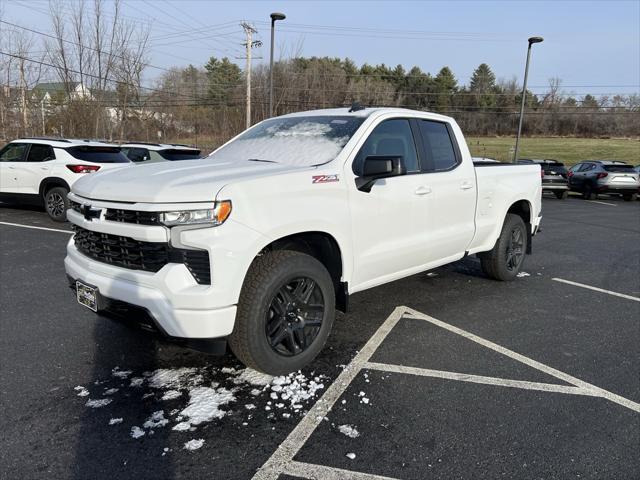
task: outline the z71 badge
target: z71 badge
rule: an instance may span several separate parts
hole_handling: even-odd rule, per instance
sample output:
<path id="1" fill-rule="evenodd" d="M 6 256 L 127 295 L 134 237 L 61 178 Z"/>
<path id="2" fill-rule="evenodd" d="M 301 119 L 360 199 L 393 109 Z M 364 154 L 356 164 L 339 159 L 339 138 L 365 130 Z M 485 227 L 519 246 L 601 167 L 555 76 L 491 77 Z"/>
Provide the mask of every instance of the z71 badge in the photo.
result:
<path id="1" fill-rule="evenodd" d="M 338 174 L 333 174 L 329 175 L 320 175 L 312 176 L 312 182 L 313 184 L 320 183 L 326 183 L 337 182 L 339 181 Z"/>

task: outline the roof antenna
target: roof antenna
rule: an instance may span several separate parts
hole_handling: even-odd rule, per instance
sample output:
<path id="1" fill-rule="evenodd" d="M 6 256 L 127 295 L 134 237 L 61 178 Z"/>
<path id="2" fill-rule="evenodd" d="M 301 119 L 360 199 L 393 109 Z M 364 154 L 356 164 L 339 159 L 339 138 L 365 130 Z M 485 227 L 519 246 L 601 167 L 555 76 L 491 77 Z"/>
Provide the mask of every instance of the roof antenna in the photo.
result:
<path id="1" fill-rule="evenodd" d="M 365 109 L 360 103 L 361 102 L 353 101 L 350 108 L 348 111 L 350 113 Z"/>

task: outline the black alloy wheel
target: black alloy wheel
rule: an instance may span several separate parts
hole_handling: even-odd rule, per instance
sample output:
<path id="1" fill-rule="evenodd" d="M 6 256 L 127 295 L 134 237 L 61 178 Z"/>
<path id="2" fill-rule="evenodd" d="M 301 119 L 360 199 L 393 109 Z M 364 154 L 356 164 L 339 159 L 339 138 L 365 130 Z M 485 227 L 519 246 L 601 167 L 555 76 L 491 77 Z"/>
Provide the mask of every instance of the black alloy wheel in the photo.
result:
<path id="1" fill-rule="evenodd" d="M 325 308 L 324 298 L 321 290 L 313 279 L 306 277 L 300 277 L 287 282 L 278 290 L 270 303 L 266 313 L 265 333 L 270 346 L 278 354 L 289 357 L 298 355 L 306 350 L 314 341 L 321 329 Z"/>
<path id="2" fill-rule="evenodd" d="M 524 254 L 524 237 L 525 235 L 522 229 L 518 226 L 517 226 L 511 230 L 509 241 L 507 242 L 506 257 L 506 269 L 512 272 L 518 270 L 523 260 Z"/>

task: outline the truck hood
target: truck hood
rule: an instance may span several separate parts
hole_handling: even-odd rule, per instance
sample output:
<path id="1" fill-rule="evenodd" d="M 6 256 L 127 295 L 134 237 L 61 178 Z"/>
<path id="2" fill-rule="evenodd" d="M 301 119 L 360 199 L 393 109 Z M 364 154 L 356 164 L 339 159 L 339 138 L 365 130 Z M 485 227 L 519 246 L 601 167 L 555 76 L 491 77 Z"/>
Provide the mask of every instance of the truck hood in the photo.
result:
<path id="1" fill-rule="evenodd" d="M 76 194 L 89 199 L 109 201 L 155 203 L 209 202 L 214 200 L 217 194 L 223 186 L 236 181 L 280 174 L 308 168 L 271 163 L 246 161 L 222 161 L 218 159 L 204 160 L 165 162 L 89 174 L 74 183 L 72 190 Z"/>

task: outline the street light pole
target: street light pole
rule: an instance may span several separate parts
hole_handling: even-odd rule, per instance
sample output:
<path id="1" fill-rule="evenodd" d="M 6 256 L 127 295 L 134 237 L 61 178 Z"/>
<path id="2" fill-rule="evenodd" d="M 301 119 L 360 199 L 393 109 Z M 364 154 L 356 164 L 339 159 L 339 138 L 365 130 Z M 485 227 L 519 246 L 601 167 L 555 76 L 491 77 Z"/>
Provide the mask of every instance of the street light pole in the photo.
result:
<path id="1" fill-rule="evenodd" d="M 270 57 L 269 80 L 269 117 L 273 117 L 273 69 L 274 47 L 274 38 L 275 22 L 279 20 L 283 20 L 287 17 L 283 13 L 279 13 L 275 12 L 270 14 L 271 20 L 271 34 Z"/>
<path id="2" fill-rule="evenodd" d="M 531 51 L 532 44 L 537 43 L 541 43 L 544 39 L 541 37 L 530 37 L 528 40 L 528 44 L 527 55 L 522 94 L 522 98 L 518 129 L 515 148 L 513 160 L 513 163 L 516 163 L 518 159 L 518 153 L 522 127 L 523 121 L 524 112 L 526 96 L 526 92 Z"/>

